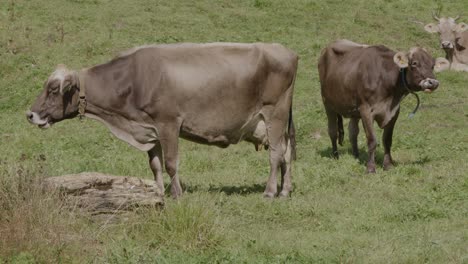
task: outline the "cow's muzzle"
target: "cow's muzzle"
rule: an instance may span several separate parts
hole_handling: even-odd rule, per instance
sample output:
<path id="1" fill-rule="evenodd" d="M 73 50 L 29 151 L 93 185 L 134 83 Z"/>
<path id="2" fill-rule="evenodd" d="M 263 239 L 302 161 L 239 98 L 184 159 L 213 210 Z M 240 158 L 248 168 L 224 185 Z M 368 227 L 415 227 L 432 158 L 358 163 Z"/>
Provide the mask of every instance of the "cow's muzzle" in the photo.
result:
<path id="1" fill-rule="evenodd" d="M 453 43 L 449 41 L 442 41 L 441 43 L 441 47 L 444 49 L 453 49 L 454 47 Z"/>
<path id="2" fill-rule="evenodd" d="M 437 89 L 439 85 L 439 81 L 438 81 L 435 79 L 429 78 L 425 78 L 427 79 L 422 80 L 419 85 L 424 92 L 430 93 L 436 89 Z"/>
<path id="3" fill-rule="evenodd" d="M 38 125 L 39 128 L 46 128 L 50 127 L 51 123 L 48 118 L 46 118 L 44 119 L 39 116 L 40 115 L 34 112 L 28 111 L 26 112 L 26 116 L 29 122 L 33 124 Z"/>

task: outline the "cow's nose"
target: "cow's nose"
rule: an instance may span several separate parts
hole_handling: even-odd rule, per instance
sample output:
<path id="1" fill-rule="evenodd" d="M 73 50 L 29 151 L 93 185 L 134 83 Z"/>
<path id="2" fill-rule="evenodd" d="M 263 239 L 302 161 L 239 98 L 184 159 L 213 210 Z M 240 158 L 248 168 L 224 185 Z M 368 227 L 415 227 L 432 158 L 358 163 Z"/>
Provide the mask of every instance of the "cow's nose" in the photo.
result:
<path id="1" fill-rule="evenodd" d="M 436 89 L 439 85 L 439 81 L 438 81 L 434 79 L 428 79 L 427 82 L 429 87 L 432 87 L 432 89 Z"/>
<path id="2" fill-rule="evenodd" d="M 33 116 L 33 113 L 31 111 L 27 111 L 26 114 L 26 116 L 28 120 L 32 120 Z"/>
<path id="3" fill-rule="evenodd" d="M 441 43 L 443 49 L 444 48 L 451 48 L 453 47 L 451 42 L 449 41 L 444 41 Z"/>

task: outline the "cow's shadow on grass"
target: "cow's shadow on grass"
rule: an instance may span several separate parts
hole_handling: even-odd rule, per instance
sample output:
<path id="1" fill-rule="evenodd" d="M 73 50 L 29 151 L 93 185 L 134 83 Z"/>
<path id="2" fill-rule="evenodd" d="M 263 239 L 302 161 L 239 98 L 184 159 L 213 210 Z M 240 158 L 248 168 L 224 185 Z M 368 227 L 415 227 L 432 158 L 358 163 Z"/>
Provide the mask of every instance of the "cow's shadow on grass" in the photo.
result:
<path id="1" fill-rule="evenodd" d="M 429 157 L 425 156 L 417 160 L 412 161 L 400 162 L 393 157 L 395 166 L 408 164 L 417 165 L 423 165 L 432 161 Z M 361 165 L 366 165 L 368 160 L 368 151 L 366 147 L 361 147 L 359 150 L 359 156 L 358 160 Z M 334 159 L 332 152 L 332 148 L 330 147 L 325 148 L 316 152 L 322 157 Z M 375 161 L 377 165 L 382 165 L 383 163 L 384 154 L 383 149 L 379 151 L 379 148 L 377 148 Z M 341 157 L 344 155 L 353 155 L 351 148 L 342 147 L 338 147 L 339 156 Z"/>
<path id="2" fill-rule="evenodd" d="M 232 186 L 210 186 L 207 188 L 205 188 L 199 185 L 187 185 L 183 184 L 182 188 L 183 188 L 185 192 L 191 193 L 201 191 L 207 191 L 211 193 L 223 193 L 227 195 L 247 195 L 257 193 L 262 193 L 265 189 L 265 184 L 240 185 Z"/>
<path id="3" fill-rule="evenodd" d="M 214 187 L 210 187 L 209 190 L 211 192 L 222 192 L 226 194 L 227 195 L 247 195 L 257 193 L 263 193 L 265 189 L 265 185 L 263 184 L 255 184 L 251 185 L 244 185 L 228 186 Z"/>
<path id="4" fill-rule="evenodd" d="M 398 164 L 405 165 L 423 165 L 432 161 L 432 159 L 427 156 L 424 156 L 420 158 L 420 159 L 408 161 L 402 161 Z"/>
<path id="5" fill-rule="evenodd" d="M 364 165 L 367 164 L 368 157 L 368 153 L 367 148 L 363 147 L 359 149 L 359 155 L 358 159 L 359 163 Z M 327 158 L 334 159 L 332 152 L 332 148 L 330 147 L 326 147 L 328 148 L 317 151 L 320 156 L 323 157 Z M 338 147 L 338 152 L 340 157 L 347 155 L 353 156 L 351 148 L 342 147 Z M 375 160 L 376 164 L 382 164 L 384 155 L 383 151 L 379 151 L 378 148 L 376 151 L 376 155 Z"/>

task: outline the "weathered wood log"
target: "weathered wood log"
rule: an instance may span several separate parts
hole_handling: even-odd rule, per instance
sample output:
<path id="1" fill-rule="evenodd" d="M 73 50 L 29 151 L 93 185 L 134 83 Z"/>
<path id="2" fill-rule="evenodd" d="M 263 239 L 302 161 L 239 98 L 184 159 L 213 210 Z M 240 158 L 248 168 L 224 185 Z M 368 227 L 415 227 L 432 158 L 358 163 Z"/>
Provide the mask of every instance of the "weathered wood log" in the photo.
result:
<path id="1" fill-rule="evenodd" d="M 46 178 L 44 181 L 44 186 L 46 190 L 57 190 L 68 199 L 76 206 L 83 208 L 89 211 L 93 214 L 103 214 L 124 212 L 133 210 L 139 207 L 158 207 L 164 205 L 163 195 L 153 180 L 142 179 L 134 177 L 118 176 L 109 175 L 98 173 L 85 172 L 83 173 Z"/>

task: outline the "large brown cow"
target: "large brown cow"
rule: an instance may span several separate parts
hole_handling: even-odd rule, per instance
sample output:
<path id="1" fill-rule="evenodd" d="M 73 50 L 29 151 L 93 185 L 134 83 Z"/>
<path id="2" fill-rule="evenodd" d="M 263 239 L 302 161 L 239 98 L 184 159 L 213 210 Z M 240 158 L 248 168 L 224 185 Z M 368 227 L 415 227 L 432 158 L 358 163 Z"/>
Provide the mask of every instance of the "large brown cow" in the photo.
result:
<path id="1" fill-rule="evenodd" d="M 290 50 L 278 44 L 257 43 L 253 44 L 214 43 L 210 44 L 179 44 L 146 46 L 131 50 L 107 63 L 76 71 L 69 70 L 62 64 L 49 77 L 42 92 L 27 114 L 28 121 L 43 128 L 65 119 L 76 117 L 79 113 L 103 122 L 114 135 L 140 150 L 148 152 L 150 165 L 158 185 L 163 191 L 162 164 L 171 178 L 171 192 L 173 197 L 179 197 L 182 192 L 178 175 L 178 137 L 199 143 L 224 147 L 244 140 L 269 149 L 270 159 L 270 174 L 264 195 L 269 198 L 277 195 L 277 173 L 281 173 L 281 196 L 289 196 L 291 189 L 291 161 L 295 155 L 295 143 L 291 109 L 295 77 L 298 63 L 298 56 Z"/>
<path id="2" fill-rule="evenodd" d="M 371 46 L 359 44 L 346 40 L 339 40 L 327 46 L 322 52 L 318 65 L 322 97 L 328 119 L 328 131 L 331 139 L 334 156 L 338 159 L 337 138 L 341 146 L 343 139 L 342 117 L 351 118 L 349 125 L 349 136 L 352 146 L 353 155 L 357 158 L 358 154 L 357 138 L 359 130 L 358 123 L 361 118 L 366 133 L 369 156 L 367 167 L 368 172 L 375 172 L 375 152 L 377 143 L 373 125 L 374 119 L 383 130 L 383 142 L 385 153 L 383 164 L 384 169 L 388 169 L 394 164 L 390 152 L 394 126 L 399 114 L 400 102 L 410 92 L 420 91 L 431 92 L 437 88 L 439 83 L 434 77 L 432 70 L 434 66 L 434 60 L 423 48 L 411 48 L 408 53 L 395 52 L 384 46 Z"/>
<path id="3" fill-rule="evenodd" d="M 436 65 L 436 71 L 441 71 L 450 69 L 457 71 L 468 71 L 468 25 L 462 22 L 456 23 L 460 16 L 454 18 L 450 17 L 443 17 L 439 18 L 437 15 L 433 14 L 433 18 L 439 23 L 430 23 L 424 26 L 425 30 L 430 33 L 439 33 L 440 41 L 441 48 L 446 52 L 446 61 L 439 57 Z"/>

